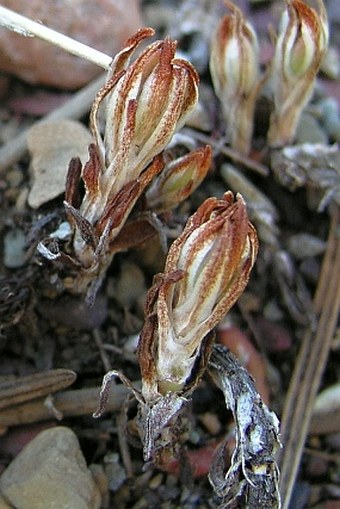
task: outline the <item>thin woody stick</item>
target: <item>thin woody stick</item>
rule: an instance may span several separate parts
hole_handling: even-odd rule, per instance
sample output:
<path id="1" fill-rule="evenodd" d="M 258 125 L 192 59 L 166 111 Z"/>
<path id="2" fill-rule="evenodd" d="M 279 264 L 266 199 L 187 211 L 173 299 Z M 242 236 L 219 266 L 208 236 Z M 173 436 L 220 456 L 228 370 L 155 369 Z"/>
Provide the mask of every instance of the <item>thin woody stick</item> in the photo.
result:
<path id="1" fill-rule="evenodd" d="M 100 390 L 99 386 L 92 388 L 64 391 L 57 393 L 53 395 L 52 403 L 54 408 L 58 414 L 64 417 L 71 417 L 82 415 L 86 415 L 91 416 L 98 406 Z M 46 398 L 39 398 L 3 409 L 0 413 L 0 429 L 13 426 L 24 425 L 47 420 L 53 419 L 53 414 L 50 407 L 46 403 Z M 120 411 L 124 401 L 129 394 L 128 389 L 123 385 L 113 385 L 111 389 L 105 410 L 105 412 L 118 412 Z"/>
<path id="2" fill-rule="evenodd" d="M 88 46 L 45 26 L 40 23 L 31 20 L 4 7 L 0 6 L 0 25 L 24 36 L 32 37 L 36 36 L 57 46 L 77 56 L 84 58 L 101 67 L 108 70 L 112 61 L 112 57 Z"/>
<path id="3" fill-rule="evenodd" d="M 340 307 L 340 291 L 338 280 L 335 276 L 339 271 L 340 263 L 340 241 L 338 233 L 340 214 L 339 208 L 335 207 L 332 212 L 331 224 L 328 243 L 314 303 L 315 312 L 320 314 L 317 328 L 315 333 L 310 329 L 306 332 L 292 376 L 286 400 L 282 418 L 281 433 L 283 448 L 280 460 L 281 466 L 281 479 L 282 509 L 288 509 L 297 475 L 308 430 L 315 399 L 325 368 L 334 335 Z"/>
<path id="4" fill-rule="evenodd" d="M 0 6 L 0 25 L 23 36 L 32 37 L 36 36 L 57 46 L 70 53 L 88 60 L 105 69 L 108 70 L 113 58 L 105 54 L 43 25 L 4 7 Z M 42 121 L 56 120 L 64 118 L 78 118 L 89 110 L 96 92 L 104 84 L 104 77 L 99 77 L 77 93 L 64 105 L 46 116 Z M 27 130 L 12 140 L 0 149 L 0 174 L 21 157 L 26 152 L 26 140 Z"/>

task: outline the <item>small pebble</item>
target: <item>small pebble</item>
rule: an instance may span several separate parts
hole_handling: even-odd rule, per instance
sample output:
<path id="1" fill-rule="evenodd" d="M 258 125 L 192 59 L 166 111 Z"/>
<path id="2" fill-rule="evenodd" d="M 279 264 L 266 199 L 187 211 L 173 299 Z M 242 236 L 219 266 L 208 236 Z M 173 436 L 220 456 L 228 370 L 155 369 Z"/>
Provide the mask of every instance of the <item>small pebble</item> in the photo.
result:
<path id="1" fill-rule="evenodd" d="M 302 259 L 317 256 L 323 254 L 326 248 L 326 242 L 315 236 L 305 233 L 299 233 L 290 237 L 288 241 L 288 248 L 291 254 L 293 254 L 296 259 Z"/>
<path id="2" fill-rule="evenodd" d="M 133 262 L 126 261 L 122 263 L 121 271 L 115 286 L 114 296 L 121 304 L 129 309 L 137 302 L 140 297 L 145 295 L 146 291 L 144 272 Z"/>
<path id="3" fill-rule="evenodd" d="M 150 489 L 156 489 L 164 482 L 164 478 L 163 474 L 159 473 L 156 475 L 150 480 L 149 485 Z"/>
<path id="4" fill-rule="evenodd" d="M 338 453 L 340 453 L 340 432 L 336 433 L 332 433 L 326 436 L 325 439 L 327 445 L 331 448 Z"/>
<path id="5" fill-rule="evenodd" d="M 39 434 L 25 447 L 6 469 L 0 479 L 0 490 L 5 499 L 17 509 L 65 509 L 69 508 L 76 509 L 100 509 L 100 494 L 90 472 L 87 467 L 76 436 L 68 427 L 54 427 Z"/>
<path id="6" fill-rule="evenodd" d="M 39 312 L 46 318 L 59 325 L 77 330 L 89 330 L 100 327 L 108 317 L 107 299 L 104 295 L 98 294 L 92 307 L 87 306 L 83 299 L 66 295 L 59 298 L 51 300 L 47 299 L 41 301 L 39 305 Z M 67 313 L 65 313 L 65 309 L 67 309 Z"/>
<path id="7" fill-rule="evenodd" d="M 340 75 L 340 64 L 339 53 L 338 48 L 334 47 L 335 46 L 330 46 L 326 52 L 321 63 L 321 71 L 325 74 L 330 78 L 334 80 L 338 79 Z"/>
<path id="8" fill-rule="evenodd" d="M 266 319 L 272 322 L 276 322 L 284 319 L 284 313 L 275 299 L 273 299 L 266 303 L 263 309 L 263 314 Z"/>
<path id="9" fill-rule="evenodd" d="M 23 179 L 23 171 L 13 168 L 8 171 L 6 175 L 6 179 L 10 187 L 17 187 L 22 183 Z"/>
<path id="10" fill-rule="evenodd" d="M 273 353 L 277 353 L 289 350 L 292 346 L 293 342 L 293 339 L 291 335 L 284 325 L 279 323 L 268 320 L 265 317 L 259 316 L 254 319 L 254 323 L 256 327 L 258 336 L 261 338 L 261 345 L 265 351 Z"/>
<path id="11" fill-rule="evenodd" d="M 320 274 L 320 264 L 316 258 L 306 258 L 299 264 L 299 269 L 301 273 L 305 278 L 305 279 L 313 284 L 317 284 Z"/>
<path id="12" fill-rule="evenodd" d="M 221 430 L 221 423 L 216 414 L 214 414 L 210 412 L 206 412 L 200 416 L 200 419 L 202 423 L 205 427 L 209 433 L 209 434 L 213 436 L 218 434 Z"/>
<path id="13" fill-rule="evenodd" d="M 340 142 L 340 121 L 339 108 L 337 100 L 331 97 L 328 97 L 318 102 L 317 106 L 321 110 L 322 120 L 325 128 L 327 132 L 331 139 L 337 142 Z"/>
<path id="14" fill-rule="evenodd" d="M 118 453 L 112 453 L 106 455 L 104 459 L 105 465 L 105 472 L 107 476 L 109 485 L 109 489 L 114 492 L 118 490 L 122 485 L 126 481 L 127 477 L 126 473 L 122 465 L 121 465 Z"/>
<path id="15" fill-rule="evenodd" d="M 314 116 L 304 111 L 301 116 L 297 130 L 296 137 L 296 144 L 312 143 L 316 143 L 327 144 L 328 140 L 327 134 L 315 118 Z"/>
<path id="16" fill-rule="evenodd" d="M 312 417 L 310 425 L 310 433 L 317 434 L 340 433 L 340 382 L 337 383 L 331 386 L 319 393 L 315 400 Z"/>
<path id="17" fill-rule="evenodd" d="M 318 456 L 309 456 L 307 461 L 306 462 L 306 472 L 310 477 L 315 478 L 325 475 L 326 475 L 329 468 L 329 462 L 325 460 L 325 459 Z"/>
<path id="18" fill-rule="evenodd" d="M 4 237 L 4 265 L 8 268 L 14 269 L 23 266 L 25 262 L 25 235 L 23 231 L 19 229 L 14 229 L 6 233 Z"/>
<path id="19" fill-rule="evenodd" d="M 59 226 L 57 230 L 50 234 L 51 239 L 52 238 L 56 238 L 60 240 L 65 240 L 69 237 L 71 236 L 72 230 L 70 225 L 67 221 L 63 221 Z"/>

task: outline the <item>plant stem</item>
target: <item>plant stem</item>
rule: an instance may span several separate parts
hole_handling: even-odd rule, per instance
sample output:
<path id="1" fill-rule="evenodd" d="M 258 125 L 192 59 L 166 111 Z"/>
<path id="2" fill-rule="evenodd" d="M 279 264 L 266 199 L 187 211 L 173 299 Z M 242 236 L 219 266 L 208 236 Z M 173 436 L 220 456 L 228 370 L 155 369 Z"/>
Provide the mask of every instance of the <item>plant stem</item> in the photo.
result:
<path id="1" fill-rule="evenodd" d="M 47 27 L 37 22 L 31 20 L 4 7 L 0 6 L 0 25 L 24 36 L 31 37 L 36 36 L 57 46 L 70 53 L 88 60 L 105 69 L 109 69 L 113 58 L 105 54 L 58 32 Z"/>
<path id="2" fill-rule="evenodd" d="M 340 239 L 338 233 L 338 228 L 340 217 L 340 210 L 336 205 L 331 214 L 331 224 L 328 242 L 317 290 L 314 300 L 314 308 L 319 317 L 317 328 L 314 333 L 310 328 L 306 332 L 292 376 L 283 412 L 281 430 L 281 438 L 283 445 L 282 454 L 280 459 L 281 467 L 281 481 L 282 509 L 290 508 L 290 502 L 308 432 L 309 425 L 315 400 L 327 362 L 335 332 L 340 306 L 340 289 L 336 275 L 340 268 Z"/>

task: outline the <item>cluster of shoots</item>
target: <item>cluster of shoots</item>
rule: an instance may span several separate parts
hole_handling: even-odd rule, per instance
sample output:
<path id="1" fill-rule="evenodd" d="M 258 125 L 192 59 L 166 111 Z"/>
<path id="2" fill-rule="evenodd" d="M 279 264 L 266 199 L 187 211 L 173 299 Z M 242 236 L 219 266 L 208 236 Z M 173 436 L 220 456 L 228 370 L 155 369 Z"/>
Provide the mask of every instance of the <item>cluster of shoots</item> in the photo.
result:
<path id="1" fill-rule="evenodd" d="M 135 58 L 135 53 L 141 42 L 155 34 L 151 28 L 143 28 L 128 40 L 126 46 L 113 60 L 106 83 L 96 96 L 90 115 L 90 127 L 94 140 L 89 149 L 89 159 L 83 167 L 79 159 L 71 159 L 66 186 L 65 205 L 69 221 L 73 227 L 72 253 L 63 253 L 63 258 L 74 267 L 73 277 L 64 279 L 65 288 L 73 292 L 87 295 L 88 302 L 92 302 L 116 253 L 142 242 L 155 233 L 155 214 L 160 215 L 172 209 L 189 196 L 205 177 L 211 164 L 211 150 L 209 146 L 199 148 L 175 160 L 169 160 L 166 148 L 174 134 L 182 127 L 195 109 L 198 99 L 198 76 L 196 70 L 188 61 L 176 57 L 176 43 L 169 38 L 152 42 Z M 328 42 L 327 18 L 322 0 L 318 0 L 319 13 L 301 0 L 286 0 L 286 6 L 276 44 L 275 53 L 266 77 L 273 86 L 273 107 L 268 135 L 270 147 L 278 147 L 293 141 L 301 112 L 311 95 L 315 78 Z M 222 18 L 212 38 L 210 64 L 211 76 L 216 93 L 221 102 L 226 124 L 226 134 L 231 146 L 244 154 L 250 151 L 255 105 L 264 81 L 259 64 L 259 48 L 256 33 L 239 8 L 226 0 L 230 13 Z"/>
<path id="2" fill-rule="evenodd" d="M 78 293 L 87 293 L 89 302 L 92 300 L 116 252 L 122 249 L 121 238 L 128 227 L 130 245 L 142 241 L 140 224 L 133 226 L 136 216 L 132 212 L 141 196 L 148 213 L 170 210 L 187 197 L 204 178 L 211 164 L 211 147 L 200 148 L 178 159 L 165 163 L 164 150 L 175 132 L 182 127 L 196 105 L 198 97 L 198 76 L 195 69 L 189 62 L 175 57 L 176 43 L 168 38 L 152 43 L 130 64 L 131 57 L 141 42 L 154 34 L 154 30 L 146 28 L 141 30 L 127 42 L 126 46 L 113 60 L 109 77 L 95 99 L 90 116 L 90 126 L 94 141 L 89 148 L 89 159 L 83 168 L 79 159 L 71 160 L 66 186 L 65 205 L 70 222 L 74 227 L 73 252 L 77 266 L 77 276 L 69 282 L 72 290 Z M 99 125 L 101 112 L 105 123 L 103 137 Z M 79 183 L 81 179 L 85 190 L 83 196 L 79 197 Z M 129 247 L 123 242 L 124 248 Z"/>
<path id="3" fill-rule="evenodd" d="M 174 160 L 168 160 L 165 150 L 175 132 L 182 127 L 193 111 L 198 101 L 198 74 L 188 61 L 175 57 L 176 43 L 169 38 L 151 43 L 133 60 L 134 53 L 141 42 L 155 33 L 146 27 L 129 39 L 124 49 L 114 58 L 107 81 L 96 97 L 90 116 L 90 126 L 94 140 L 89 149 L 89 159 L 83 168 L 79 159 L 71 160 L 66 186 L 65 207 L 74 232 L 71 258 L 76 270 L 70 285 L 73 291 L 87 294 L 89 301 L 93 300 L 115 253 L 146 239 L 150 229 L 146 228 L 147 218 L 173 209 L 202 182 L 211 165 L 211 147 L 205 146 Z M 231 308 L 246 286 L 258 249 L 256 232 L 248 220 L 245 202 L 241 196 L 226 192 L 222 199 L 208 198 L 189 219 L 181 235 L 171 244 L 163 273 L 156 276 L 146 300 L 145 322 L 140 338 L 138 353 L 142 379 L 142 389 L 138 397 L 143 409 L 144 435 L 145 458 L 150 457 L 154 441 L 149 432 L 154 426 L 158 410 L 165 422 L 182 406 L 183 398 L 196 383 L 204 370 L 211 348 L 212 330 Z M 310 95 L 328 40 L 327 18 L 322 0 L 318 0 L 319 13 L 301 0 L 286 0 L 286 8 L 277 40 L 274 58 L 267 74 L 273 85 L 274 109 L 270 120 L 269 141 L 273 147 L 292 142 L 300 114 Z M 233 147 L 242 152 L 248 152 L 251 144 L 255 104 L 263 82 L 259 62 L 259 49 L 256 33 L 239 8 L 226 1 L 230 14 L 222 18 L 212 39 L 210 66 L 214 87 L 223 107 L 229 141 Z M 80 195 L 79 184 L 82 180 L 84 192 Z"/>
<path id="4" fill-rule="evenodd" d="M 328 27 L 326 11 L 322 0 L 318 0 L 318 11 L 309 6 L 302 0 L 286 0 L 286 9 L 283 14 L 275 46 L 274 56 L 266 73 L 261 76 L 259 61 L 259 46 L 256 34 L 250 23 L 245 18 L 241 10 L 229 1 L 224 1 L 231 13 L 222 18 L 212 40 L 210 64 L 210 71 L 215 92 L 221 102 L 226 126 L 226 136 L 232 147 L 241 152 L 246 153 L 250 150 L 253 128 L 255 104 L 264 82 L 269 83 L 273 99 L 273 107 L 268 135 L 268 143 L 271 148 L 280 147 L 293 142 L 302 111 L 312 94 L 315 80 L 328 44 Z"/>
<path id="5" fill-rule="evenodd" d="M 154 33 L 152 29 L 142 29 L 128 41 L 126 47 L 114 58 L 109 78 L 95 99 L 90 116 L 90 125 L 94 140 L 89 149 L 89 159 L 83 168 L 78 158 L 71 160 L 66 184 L 65 207 L 74 231 L 72 249 L 73 262 L 76 266 L 75 277 L 71 280 L 72 290 L 93 297 L 115 253 L 120 250 L 128 230 L 131 245 L 140 240 L 141 218 L 146 213 L 136 206 L 138 200 L 142 201 L 147 212 L 161 214 L 174 208 L 192 192 L 204 178 L 211 164 L 211 148 L 207 146 L 195 150 L 177 159 L 168 161 L 164 151 L 175 132 L 181 127 L 192 112 L 198 100 L 198 77 L 195 69 L 189 62 L 175 57 L 176 44 L 168 38 L 150 43 L 132 63 L 130 58 L 141 41 Z M 171 394 L 173 399 L 162 415 L 170 419 L 182 402 L 182 396 L 197 382 L 208 358 L 211 346 L 211 332 L 236 301 L 247 284 L 258 250 L 256 231 L 248 220 L 246 205 L 242 197 L 229 191 L 221 198 L 208 198 L 189 219 L 181 235 L 173 242 L 168 253 L 163 274 L 157 275 L 146 299 L 145 322 L 140 338 L 138 353 L 142 379 L 142 390 L 138 400 L 143 401 L 144 421 L 150 419 L 149 410 L 157 408 Z M 103 110 L 105 134 L 101 134 L 99 114 Z M 145 438 L 144 443 L 147 452 L 151 450 L 150 440 Z M 85 188 L 82 197 L 79 191 L 80 180 Z"/>
<path id="6" fill-rule="evenodd" d="M 106 83 L 96 96 L 90 115 L 90 127 L 94 141 L 89 147 L 89 159 L 83 167 L 79 158 L 72 159 L 69 166 L 64 203 L 69 222 L 73 228 L 73 238 L 67 252 L 52 254 L 71 265 L 73 277 L 65 279 L 65 287 L 74 292 L 87 295 L 88 302 L 92 303 L 115 253 L 149 239 L 151 230 L 156 234 L 155 223 L 189 196 L 205 177 L 211 165 L 212 152 L 209 146 L 201 147 L 176 159 L 169 159 L 166 148 L 174 134 L 183 126 L 195 108 L 198 100 L 198 74 L 188 61 L 176 57 L 176 43 L 169 38 L 152 42 L 135 57 L 137 47 L 155 32 L 145 27 L 127 41 L 126 47 L 114 58 Z M 139 338 L 138 357 L 142 380 L 141 391 L 136 390 L 122 374 L 115 371 L 109 372 L 104 379 L 99 416 L 104 407 L 109 384 L 113 376 L 119 376 L 133 391 L 139 403 L 137 421 L 146 461 L 155 460 L 159 450 L 160 436 L 184 405 L 206 369 L 213 349 L 214 328 L 235 303 L 245 289 L 258 252 L 258 244 L 256 230 L 249 221 L 245 202 L 241 195 L 226 191 L 221 198 L 212 197 L 205 200 L 188 220 L 181 234 L 172 244 L 168 252 L 163 273 L 157 275 L 146 297 L 144 325 Z M 275 78 L 274 109 L 269 132 L 270 142 L 274 145 L 289 141 L 293 133 L 287 129 L 287 117 L 294 128 L 302 108 L 310 94 L 314 78 L 327 44 L 326 16 L 320 0 L 321 15 L 298 0 L 287 1 L 287 13 L 278 38 L 271 74 Z M 256 34 L 239 9 L 227 1 L 231 14 L 223 18 L 213 38 L 211 56 L 211 74 L 217 95 L 222 102 L 229 140 L 232 146 L 243 152 L 249 152 L 255 104 L 263 79 L 260 74 L 259 52 Z"/>
<path id="7" fill-rule="evenodd" d="M 210 167 L 212 155 L 210 146 L 202 147 L 170 161 L 165 150 L 174 133 L 183 126 L 198 102 L 198 76 L 194 67 L 188 62 L 175 56 L 176 43 L 169 39 L 152 42 L 133 60 L 133 55 L 140 43 L 153 34 L 153 29 L 144 28 L 130 39 L 126 46 L 114 59 L 106 83 L 96 96 L 90 115 L 90 126 L 94 141 L 89 147 L 89 159 L 83 167 L 78 157 L 71 160 L 66 183 L 65 206 L 69 221 L 73 228 L 72 251 L 62 253 L 62 259 L 72 264 L 74 277 L 69 279 L 70 290 L 86 294 L 91 302 L 116 252 L 146 239 L 149 233 L 146 223 L 152 214 L 162 215 L 175 207 L 191 193 L 205 177 Z M 222 198 L 207 198 L 188 220 L 181 235 L 171 244 L 163 273 L 156 275 L 146 298 L 145 321 L 139 340 L 138 355 L 142 379 L 142 390 L 135 393 L 140 405 L 140 431 L 146 461 L 154 457 L 159 433 L 181 408 L 192 388 L 196 386 L 206 367 L 212 347 L 213 329 L 233 305 L 246 287 L 258 250 L 256 231 L 248 219 L 246 205 L 242 197 L 227 191 Z"/>

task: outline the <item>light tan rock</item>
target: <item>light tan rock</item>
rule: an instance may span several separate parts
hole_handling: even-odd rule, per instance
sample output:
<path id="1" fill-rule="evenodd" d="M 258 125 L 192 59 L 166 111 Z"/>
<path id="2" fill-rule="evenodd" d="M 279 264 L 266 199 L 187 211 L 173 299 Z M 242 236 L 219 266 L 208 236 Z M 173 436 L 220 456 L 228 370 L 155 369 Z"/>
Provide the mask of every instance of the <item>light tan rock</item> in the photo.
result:
<path id="1" fill-rule="evenodd" d="M 87 467 L 76 436 L 73 431 L 65 427 L 56 427 L 43 431 L 38 435 L 24 448 L 3 473 L 0 479 L 0 491 L 5 500 L 17 509 L 99 509 L 101 501 L 99 491 Z"/>
<path id="2" fill-rule="evenodd" d="M 107 54 L 114 56 L 124 43 L 142 24 L 138 0 L 2 0 L 1 5 L 8 8 L 33 20 L 42 22 L 43 24 Z M 79 88 L 88 82 L 101 72 L 100 68 L 82 59 L 71 55 L 47 42 L 34 38 L 28 38 L 1 28 L 0 33 L 0 70 L 11 73 L 33 84 L 40 84 L 53 86 L 65 89 L 72 89 Z"/>
<path id="3" fill-rule="evenodd" d="M 71 120 L 57 121 L 34 125 L 28 132 L 27 140 L 29 151 L 31 155 L 31 162 L 30 166 L 32 177 L 32 184 L 28 198 L 28 202 L 29 206 L 35 209 L 62 194 L 65 190 L 65 184 L 70 158 L 78 156 L 84 165 L 88 158 L 88 146 L 92 140 L 90 132 L 79 122 Z"/>
<path id="4" fill-rule="evenodd" d="M 5 501 L 1 495 L 0 496 L 0 509 L 14 509 L 12 505 L 10 505 Z"/>

